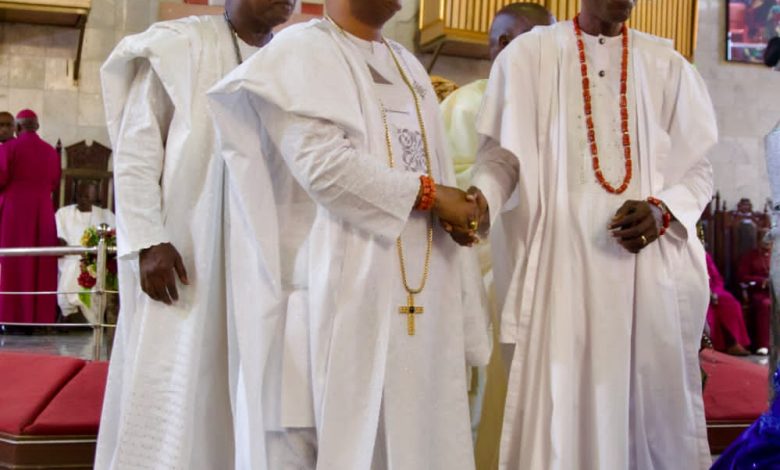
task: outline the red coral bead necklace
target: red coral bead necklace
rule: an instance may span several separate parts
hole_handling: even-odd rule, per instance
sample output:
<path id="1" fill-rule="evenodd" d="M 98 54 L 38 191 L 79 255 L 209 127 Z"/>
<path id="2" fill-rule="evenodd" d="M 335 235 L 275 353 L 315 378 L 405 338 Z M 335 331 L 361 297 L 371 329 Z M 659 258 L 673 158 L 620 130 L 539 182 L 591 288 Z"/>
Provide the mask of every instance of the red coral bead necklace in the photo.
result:
<path id="1" fill-rule="evenodd" d="M 576 35 L 582 82 L 583 98 L 588 140 L 592 159 L 592 166 L 596 177 L 600 185 L 608 192 L 614 194 L 621 194 L 626 191 L 631 181 L 633 174 L 631 146 L 631 140 L 629 129 L 627 98 L 628 40 L 628 30 L 624 23 L 621 30 L 622 40 L 622 52 L 620 86 L 620 110 L 622 137 L 625 161 L 625 176 L 621 185 L 616 188 L 605 179 L 600 165 L 598 147 L 592 114 L 592 99 L 583 39 L 578 15 L 574 20 L 574 27 Z"/>

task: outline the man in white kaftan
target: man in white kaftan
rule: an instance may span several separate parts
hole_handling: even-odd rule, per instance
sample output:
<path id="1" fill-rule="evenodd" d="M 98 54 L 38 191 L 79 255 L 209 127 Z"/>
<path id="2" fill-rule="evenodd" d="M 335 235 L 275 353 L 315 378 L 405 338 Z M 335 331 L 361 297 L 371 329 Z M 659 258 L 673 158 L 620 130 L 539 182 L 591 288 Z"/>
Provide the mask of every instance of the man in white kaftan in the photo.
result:
<path id="1" fill-rule="evenodd" d="M 633 177 L 622 195 L 607 193 L 595 176 L 586 124 L 581 61 L 572 21 L 534 30 L 514 40 L 498 58 L 491 73 L 478 126 L 483 139 L 473 183 L 483 194 L 494 220 L 514 190 L 518 192 L 516 236 L 518 260 L 504 304 L 501 327 L 502 341 L 515 346 L 509 381 L 500 462 L 501 469 L 706 469 L 710 464 L 697 355 L 708 302 L 708 286 L 703 248 L 696 235 L 696 222 L 712 194 L 711 166 L 704 155 L 717 139 L 714 113 L 705 85 L 694 69 L 665 40 L 628 30 L 627 105 Z M 613 185 L 626 176 L 620 102 L 622 47 L 620 31 L 634 4 L 625 0 L 584 0 L 582 9 L 584 56 L 589 76 L 593 119 L 603 175 Z M 629 216 L 615 213 L 631 199 L 632 215 L 644 212 L 649 229 L 616 238 L 607 226 Z M 673 218 L 667 233 L 658 239 L 658 210 L 643 200 L 653 195 L 664 203 Z M 594 35 L 594 24 L 605 28 Z"/>
<path id="2" fill-rule="evenodd" d="M 206 90 L 272 38 L 272 28 L 287 20 L 295 4 L 267 0 L 228 0 L 225 8 L 229 15 L 194 17 L 155 24 L 143 33 L 123 39 L 101 69 L 108 127 L 114 150 L 121 311 L 110 368 L 95 465 L 96 469 L 227 469 L 233 467 L 233 442 L 229 391 L 222 219 L 223 207 L 223 166 L 207 105 Z"/>
<path id="3" fill-rule="evenodd" d="M 774 241 L 770 269 L 770 276 L 772 281 L 773 299 L 772 318 L 770 324 L 771 335 L 770 360 L 770 384 L 772 376 L 780 358 L 780 315 L 780 270 L 780 245 L 777 241 L 780 237 L 780 122 L 765 136 L 765 149 L 766 163 L 772 195 L 772 228 L 770 235 Z M 764 64 L 776 71 L 780 60 L 780 36 L 770 39 L 764 51 Z M 774 392 L 770 385 L 770 393 Z"/>
<path id="4" fill-rule="evenodd" d="M 77 203 L 62 207 L 55 214 L 57 234 L 61 244 L 73 246 L 80 246 L 83 235 L 87 228 L 99 226 L 105 224 L 111 227 L 115 227 L 115 216 L 111 211 L 94 204 L 97 200 L 97 188 L 95 182 L 79 182 L 76 189 Z M 79 255 L 61 257 L 58 261 L 59 274 L 58 287 L 58 304 L 64 317 L 70 316 L 80 311 L 91 324 L 100 321 L 98 314 L 94 307 L 85 305 L 79 298 L 78 294 L 82 289 L 78 283 L 78 278 L 81 272 Z"/>
<path id="5" fill-rule="evenodd" d="M 495 467 L 499 451 L 498 446 L 506 392 L 508 358 L 502 358 L 502 348 L 499 341 L 499 323 L 497 319 L 500 306 L 496 300 L 504 299 L 509 275 L 514 267 L 512 227 L 515 221 L 499 218 L 491 228 L 490 243 L 480 243 L 477 248 L 484 283 L 488 295 L 492 325 L 493 350 L 489 364 L 485 369 L 474 370 L 478 375 L 478 392 L 472 403 L 472 422 L 478 427 L 475 449 L 478 468 Z M 470 186 L 480 140 L 476 125 L 477 119 L 487 85 L 487 79 L 479 79 L 456 90 L 440 104 L 447 141 L 454 164 L 458 186 L 464 190 Z M 491 60 L 495 60 L 499 53 L 516 37 L 529 31 L 535 26 L 555 24 L 555 18 L 544 6 L 528 1 L 507 4 L 496 13 L 489 31 L 489 48 Z M 509 225 L 510 231 L 508 238 L 501 237 L 504 225 Z M 494 270 L 504 284 L 494 285 Z M 506 216 L 513 214 L 507 211 Z"/>
<path id="6" fill-rule="evenodd" d="M 242 252 L 229 257 L 237 338 L 240 348 L 242 393 L 247 399 L 237 418 L 236 440 L 251 454 L 262 440 L 263 426 L 282 431 L 316 426 L 316 468 L 326 470 L 457 470 L 474 468 L 467 395 L 466 362 L 484 364 L 489 356 L 486 319 L 476 260 L 469 251 L 456 246 L 438 225 L 434 226 L 430 272 L 425 289 L 413 299 L 425 312 L 415 317 L 415 336 L 407 334 L 407 315 L 399 315 L 399 306 L 407 306 L 407 294 L 402 284 L 395 238 L 401 237 L 409 283 L 416 287 L 423 274 L 427 232 L 434 222 L 429 213 L 412 210 L 420 189 L 420 175 L 426 173 L 425 154 L 429 150 L 436 182 L 455 184 L 452 166 L 446 155 L 436 97 L 424 70 L 413 55 L 392 41 L 371 40 L 351 33 L 349 9 L 381 14 L 384 7 L 367 0 L 337 0 L 326 3 L 333 20 L 316 20 L 285 32 L 211 91 L 212 105 L 219 126 L 229 177 L 230 247 L 243 246 Z M 439 186 L 436 201 L 455 195 L 466 202 L 463 192 Z M 297 338 L 309 338 L 309 351 L 296 351 Z M 423 126 L 418 120 L 415 98 L 419 100 Z M 290 395 L 302 389 L 311 393 L 311 397 Z M 257 331 L 271 331 L 272 324 L 278 333 L 258 336 Z M 289 73 L 280 75 L 269 72 L 284 67 Z M 388 169 L 389 152 L 396 166 Z"/>

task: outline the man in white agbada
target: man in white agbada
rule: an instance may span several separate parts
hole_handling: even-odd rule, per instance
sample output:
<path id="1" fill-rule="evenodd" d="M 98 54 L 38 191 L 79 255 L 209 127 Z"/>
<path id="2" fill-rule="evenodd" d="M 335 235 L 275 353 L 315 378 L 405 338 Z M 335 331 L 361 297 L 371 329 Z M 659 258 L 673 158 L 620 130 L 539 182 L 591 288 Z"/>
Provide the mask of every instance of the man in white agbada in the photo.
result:
<path id="1" fill-rule="evenodd" d="M 398 0 L 328 0 L 325 5 L 333 20 L 317 20 L 281 33 L 272 44 L 228 76 L 210 94 L 228 168 L 230 216 L 229 256 L 233 311 L 241 362 L 236 434 L 240 456 L 257 468 L 264 431 L 269 429 L 268 442 L 283 439 L 300 448 L 298 460 L 289 467 L 328 470 L 454 470 L 474 468 L 466 379 L 467 362 L 485 364 L 489 353 L 486 319 L 477 263 L 472 253 L 454 244 L 434 220 L 435 215 L 466 231 L 476 215 L 476 205 L 462 191 L 436 184 L 435 198 L 428 193 L 433 181 L 454 185 L 454 173 L 446 152 L 435 95 L 425 71 L 412 54 L 381 35 L 381 27 L 401 8 Z M 310 437 L 316 433 L 316 453 Z M 474 214 L 454 218 L 453 213 Z"/>
<path id="2" fill-rule="evenodd" d="M 111 227 L 115 227 L 115 217 L 113 212 L 96 205 L 97 199 L 97 184 L 93 181 L 79 181 L 76 190 L 77 203 L 62 207 L 55 214 L 57 235 L 62 245 L 79 246 L 85 230 L 90 227 L 97 227 L 104 223 Z M 58 304 L 64 317 L 70 316 L 80 311 L 91 324 L 99 321 L 98 314 L 92 306 L 87 306 L 79 299 L 78 294 L 82 289 L 77 282 L 81 271 L 79 255 L 60 258 L 58 262 L 59 273 L 58 292 L 66 292 L 58 295 Z"/>
<path id="3" fill-rule="evenodd" d="M 194 17 L 155 24 L 146 32 L 123 39 L 101 69 L 108 127 L 114 150 L 121 311 L 111 362 L 96 457 L 96 469 L 230 469 L 233 464 L 233 444 L 229 395 L 223 243 L 222 239 L 223 163 L 217 156 L 218 146 L 206 102 L 206 90 L 272 38 L 272 28 L 289 19 L 295 1 L 249 0 L 227 0 L 225 16 Z"/>
<path id="4" fill-rule="evenodd" d="M 623 28 L 634 6 L 634 0 L 583 0 L 577 29 L 572 21 L 536 29 L 518 38 L 499 55 L 491 73 L 477 129 L 484 136 L 471 191 L 493 220 L 503 209 L 516 211 L 517 262 L 503 307 L 501 341 L 515 345 L 509 381 L 500 462 L 501 469 L 706 469 L 710 464 L 697 355 L 708 302 L 708 287 L 704 252 L 694 226 L 712 194 L 711 166 L 705 154 L 718 138 L 713 109 L 705 85 L 693 67 L 664 40 Z M 516 208 L 504 206 L 514 190 L 519 193 Z"/>
<path id="5" fill-rule="evenodd" d="M 772 228 L 770 235 L 774 241 L 771 261 L 770 274 L 772 281 L 774 298 L 772 313 L 771 330 L 772 346 L 771 351 L 770 364 L 776 365 L 780 356 L 778 349 L 780 345 L 780 307 L 776 299 L 780 298 L 780 243 L 777 242 L 780 238 L 780 122 L 765 136 L 765 152 L 767 169 L 772 193 Z M 764 53 L 764 64 L 775 70 L 780 62 L 780 37 L 774 37 L 768 43 Z M 770 367 L 770 378 L 774 369 Z"/>
<path id="6" fill-rule="evenodd" d="M 498 459 L 498 446 L 506 391 L 507 369 L 501 354 L 497 317 L 500 306 L 495 300 L 505 298 L 506 285 L 494 285 L 494 269 L 501 281 L 506 281 L 514 266 L 514 257 L 510 255 L 514 237 L 510 229 L 510 239 L 506 240 L 501 237 L 503 225 L 513 226 L 514 221 L 498 219 L 491 228 L 491 243 L 483 242 L 476 247 L 489 301 L 492 324 L 493 351 L 489 366 L 476 371 L 478 379 L 478 392 L 472 403 L 472 422 L 478 427 L 475 448 L 477 465 L 494 466 Z M 480 140 L 476 124 L 488 80 L 484 78 L 467 84 L 450 94 L 441 104 L 445 133 L 454 165 L 458 187 L 465 189 L 470 186 Z M 495 60 L 499 53 L 516 37 L 529 31 L 539 25 L 555 24 L 556 18 L 542 5 L 529 2 L 509 3 L 497 11 L 489 30 L 489 51 L 491 60 Z"/>

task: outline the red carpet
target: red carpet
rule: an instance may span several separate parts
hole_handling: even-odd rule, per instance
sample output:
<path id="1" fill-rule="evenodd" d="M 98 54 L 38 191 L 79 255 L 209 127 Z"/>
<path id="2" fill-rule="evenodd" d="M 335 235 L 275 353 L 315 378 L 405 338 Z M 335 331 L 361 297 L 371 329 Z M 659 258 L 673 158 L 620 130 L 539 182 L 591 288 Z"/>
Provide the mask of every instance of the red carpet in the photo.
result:
<path id="1" fill-rule="evenodd" d="M 746 421 L 753 421 L 768 409 L 768 371 L 767 367 L 759 365 L 708 349 L 700 353 L 701 365 L 708 375 L 708 379 L 704 391 L 704 399 L 706 416 L 708 421 L 726 421 L 731 420 Z"/>
<path id="2" fill-rule="evenodd" d="M 97 435 L 107 373 L 107 362 L 90 362 L 70 357 L 12 353 L 0 353 L 0 378 L 2 382 L 0 389 L 0 433 L 29 436 L 38 435 Z"/>
<path id="3" fill-rule="evenodd" d="M 35 420 L 32 424 L 24 429 L 23 435 L 96 435 L 98 431 L 108 367 L 108 362 L 91 362 L 86 364 L 74 378 L 67 383 Z"/>
<path id="4" fill-rule="evenodd" d="M 73 469 L 87 469 L 92 468 L 107 373 L 107 362 L 89 362 L 69 357 L 11 353 L 0 353 L 0 468 Z"/>
<path id="5" fill-rule="evenodd" d="M 15 435 L 21 434 L 24 429 L 33 422 L 59 392 L 84 366 L 85 361 L 69 357 L 8 353 L 1 353 L 0 358 L 0 377 L 2 381 L 0 388 L 0 432 Z"/>

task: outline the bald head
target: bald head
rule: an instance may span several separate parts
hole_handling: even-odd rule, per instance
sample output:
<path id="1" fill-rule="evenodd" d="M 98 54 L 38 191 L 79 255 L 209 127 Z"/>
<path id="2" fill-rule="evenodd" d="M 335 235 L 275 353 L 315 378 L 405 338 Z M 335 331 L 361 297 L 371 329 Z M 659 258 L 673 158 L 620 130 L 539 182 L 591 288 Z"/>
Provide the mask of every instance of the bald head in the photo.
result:
<path id="1" fill-rule="evenodd" d="M 491 26 L 489 38 L 489 45 L 491 60 L 495 60 L 498 55 L 513 39 L 519 35 L 529 31 L 539 25 L 549 25 L 555 23 L 555 17 L 545 8 L 539 4 L 527 2 L 520 2 L 507 5 L 497 12 Z"/>
<path id="2" fill-rule="evenodd" d="M 5 142 L 13 138 L 14 134 L 14 118 L 12 114 L 4 111 L 5 112 L 0 112 L 0 144 Z"/>

